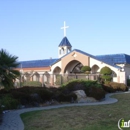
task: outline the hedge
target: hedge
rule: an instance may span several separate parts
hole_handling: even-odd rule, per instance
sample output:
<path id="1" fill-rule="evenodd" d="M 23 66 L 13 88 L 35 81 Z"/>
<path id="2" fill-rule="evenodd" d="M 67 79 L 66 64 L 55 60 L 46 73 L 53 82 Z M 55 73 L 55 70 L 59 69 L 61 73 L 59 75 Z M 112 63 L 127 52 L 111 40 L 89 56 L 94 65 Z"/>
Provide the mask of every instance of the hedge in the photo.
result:
<path id="1" fill-rule="evenodd" d="M 110 92 L 123 91 L 128 91 L 128 86 L 123 83 L 111 82 L 105 82 L 104 86 L 103 87 L 106 92 Z"/>

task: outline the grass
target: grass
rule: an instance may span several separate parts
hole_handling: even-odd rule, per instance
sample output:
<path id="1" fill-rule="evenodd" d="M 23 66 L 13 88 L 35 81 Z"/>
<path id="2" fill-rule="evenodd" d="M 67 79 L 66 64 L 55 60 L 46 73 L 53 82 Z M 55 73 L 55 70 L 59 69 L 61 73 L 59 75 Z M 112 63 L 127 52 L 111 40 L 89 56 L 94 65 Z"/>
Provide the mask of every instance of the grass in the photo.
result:
<path id="1" fill-rule="evenodd" d="M 130 104 L 129 106 L 130 100 L 130 94 L 118 94 L 111 97 L 117 98 L 119 100 L 117 103 L 108 105 L 91 106 L 73 107 L 69 107 L 56 109 L 40 111 L 35 111 L 22 114 L 21 113 L 21 117 L 23 121 L 25 126 L 25 130 L 118 130 L 117 124 L 119 119 L 122 118 L 126 119 L 124 120 L 126 121 L 130 120 Z"/>

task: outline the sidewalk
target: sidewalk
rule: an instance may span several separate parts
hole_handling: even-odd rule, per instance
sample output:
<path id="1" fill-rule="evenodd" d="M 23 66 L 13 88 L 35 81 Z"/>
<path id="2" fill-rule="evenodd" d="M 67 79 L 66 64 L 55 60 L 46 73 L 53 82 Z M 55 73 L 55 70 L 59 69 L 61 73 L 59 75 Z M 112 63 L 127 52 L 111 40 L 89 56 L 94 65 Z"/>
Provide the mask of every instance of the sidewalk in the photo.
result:
<path id="1" fill-rule="evenodd" d="M 65 107 L 78 106 L 96 105 L 112 104 L 113 103 L 117 102 L 118 100 L 114 98 L 110 98 L 111 95 L 114 95 L 112 94 L 106 94 L 105 100 L 99 102 L 91 103 L 75 103 L 67 104 L 59 105 L 51 106 L 41 107 L 29 108 L 16 110 L 12 110 L 4 114 L 3 118 L 3 122 L 0 126 L 0 130 L 24 130 L 24 125 L 20 117 L 20 114 L 23 113 L 31 111 L 40 110 L 44 110 L 53 109 Z M 125 92 L 121 92 L 119 93 L 114 93 L 116 94 L 120 94 Z M 126 92 L 124 93 L 130 93 L 130 91 Z"/>

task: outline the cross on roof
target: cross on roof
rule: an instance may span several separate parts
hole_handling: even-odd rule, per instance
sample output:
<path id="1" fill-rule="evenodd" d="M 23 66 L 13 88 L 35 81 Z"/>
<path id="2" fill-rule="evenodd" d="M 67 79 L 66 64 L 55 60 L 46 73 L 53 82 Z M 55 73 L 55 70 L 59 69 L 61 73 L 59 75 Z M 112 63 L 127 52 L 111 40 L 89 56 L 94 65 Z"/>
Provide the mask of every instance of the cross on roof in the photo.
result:
<path id="1" fill-rule="evenodd" d="M 64 29 L 64 37 L 66 37 L 66 29 L 70 26 L 66 26 L 66 22 L 64 20 L 64 26 L 60 28 L 63 29 Z"/>

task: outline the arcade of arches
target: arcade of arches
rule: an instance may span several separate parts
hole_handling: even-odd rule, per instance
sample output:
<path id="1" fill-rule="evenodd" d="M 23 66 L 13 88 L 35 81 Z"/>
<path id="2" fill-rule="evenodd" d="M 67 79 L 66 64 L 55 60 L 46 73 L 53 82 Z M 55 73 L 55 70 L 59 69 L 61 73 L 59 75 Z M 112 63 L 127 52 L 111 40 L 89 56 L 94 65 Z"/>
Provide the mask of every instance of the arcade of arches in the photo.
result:
<path id="1" fill-rule="evenodd" d="M 91 74 L 89 74 L 89 78 L 87 74 L 87 76 L 81 72 L 81 67 L 82 69 L 83 65 L 80 61 L 76 60 L 73 60 L 69 62 L 66 66 L 64 70 L 64 77 L 67 79 L 76 79 L 74 78 L 83 79 L 87 79 L 85 78 L 92 80 L 97 80 L 99 75 L 100 70 L 101 68 L 97 65 L 96 64 L 91 67 Z M 22 81 L 39 81 L 43 83 L 41 84 L 49 84 L 54 85 L 57 80 L 57 78 L 60 74 L 61 76 L 61 68 L 58 66 L 56 66 L 53 71 L 53 74 L 49 74 L 48 72 L 43 73 L 43 74 L 38 72 L 34 72 L 32 71 L 31 73 L 27 72 L 22 76 Z M 117 75 L 113 70 L 113 77 L 117 77 Z"/>

